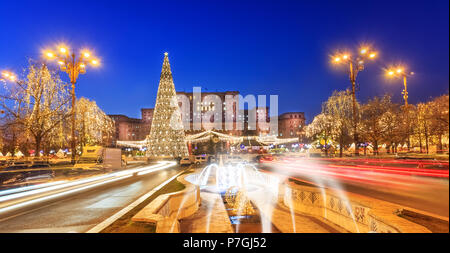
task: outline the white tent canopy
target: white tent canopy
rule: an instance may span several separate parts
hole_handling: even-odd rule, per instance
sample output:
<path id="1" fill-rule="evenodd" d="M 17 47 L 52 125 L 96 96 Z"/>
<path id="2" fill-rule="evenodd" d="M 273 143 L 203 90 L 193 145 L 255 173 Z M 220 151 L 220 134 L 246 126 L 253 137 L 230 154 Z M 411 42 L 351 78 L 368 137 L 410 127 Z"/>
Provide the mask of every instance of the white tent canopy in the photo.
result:
<path id="1" fill-rule="evenodd" d="M 59 149 L 57 153 L 56 154 L 57 157 L 59 158 L 63 158 L 65 155 L 62 149 Z"/>
<path id="2" fill-rule="evenodd" d="M 16 157 L 23 157 L 24 155 L 20 150 L 13 155 Z"/>

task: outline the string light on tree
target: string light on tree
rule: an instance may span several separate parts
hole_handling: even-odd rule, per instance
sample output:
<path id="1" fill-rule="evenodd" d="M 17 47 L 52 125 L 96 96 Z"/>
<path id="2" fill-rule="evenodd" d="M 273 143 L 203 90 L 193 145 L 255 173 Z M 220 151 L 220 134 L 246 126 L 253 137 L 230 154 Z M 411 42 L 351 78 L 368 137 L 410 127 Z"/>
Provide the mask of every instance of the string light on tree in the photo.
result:
<path id="1" fill-rule="evenodd" d="M 187 156 L 188 153 L 180 110 L 178 103 L 169 61 L 167 51 L 164 55 L 164 58 L 157 95 L 155 106 L 154 117 L 152 124 L 150 133 L 147 138 L 148 154 L 151 157 L 165 157 L 163 156 L 178 157 Z"/>

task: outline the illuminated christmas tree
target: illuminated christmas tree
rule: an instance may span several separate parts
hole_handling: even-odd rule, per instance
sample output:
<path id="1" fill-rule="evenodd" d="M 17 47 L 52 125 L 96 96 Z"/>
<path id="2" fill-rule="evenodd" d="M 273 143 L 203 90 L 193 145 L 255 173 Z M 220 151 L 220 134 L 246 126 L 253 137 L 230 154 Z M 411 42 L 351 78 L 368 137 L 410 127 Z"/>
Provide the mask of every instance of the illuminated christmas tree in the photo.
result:
<path id="1" fill-rule="evenodd" d="M 147 143 L 148 149 L 147 154 L 151 157 L 180 157 L 188 155 L 187 145 L 186 144 L 180 108 L 179 108 L 168 57 L 168 53 L 165 53 L 155 106 L 152 123 L 150 134 L 147 138 Z"/>

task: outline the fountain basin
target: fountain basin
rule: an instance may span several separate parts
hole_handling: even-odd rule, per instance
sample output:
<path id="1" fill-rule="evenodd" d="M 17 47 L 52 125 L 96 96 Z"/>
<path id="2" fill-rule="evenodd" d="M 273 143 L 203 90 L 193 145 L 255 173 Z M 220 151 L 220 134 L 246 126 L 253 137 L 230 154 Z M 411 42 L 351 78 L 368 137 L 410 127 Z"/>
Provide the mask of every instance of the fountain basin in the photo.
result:
<path id="1" fill-rule="evenodd" d="M 358 233 L 366 233 L 370 232 L 385 233 L 431 233 L 428 229 L 422 226 L 402 218 L 394 214 L 403 208 L 402 206 L 372 198 L 346 192 L 344 200 L 341 193 L 331 189 L 325 189 L 313 186 L 299 185 L 294 182 L 286 182 L 280 185 L 280 190 L 282 197 L 281 201 L 287 207 L 297 213 L 320 217 L 351 232 Z"/>

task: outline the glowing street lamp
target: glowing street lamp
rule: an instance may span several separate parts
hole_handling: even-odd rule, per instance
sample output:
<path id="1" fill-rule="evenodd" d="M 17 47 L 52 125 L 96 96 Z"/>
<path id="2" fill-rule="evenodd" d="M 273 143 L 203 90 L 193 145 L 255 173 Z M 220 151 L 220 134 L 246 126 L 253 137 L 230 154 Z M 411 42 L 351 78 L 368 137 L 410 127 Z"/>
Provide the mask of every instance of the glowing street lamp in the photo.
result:
<path id="1" fill-rule="evenodd" d="M 401 66 L 394 66 L 392 67 L 387 69 L 386 72 L 386 76 L 390 78 L 403 78 L 403 80 L 404 88 L 402 92 L 405 104 L 404 103 L 404 107 L 407 119 L 408 131 L 408 142 L 407 144 L 408 148 L 408 152 L 410 149 L 410 125 L 408 109 L 408 100 L 407 81 L 407 77 L 412 75 L 415 73 L 411 72 L 409 74 L 405 71 L 405 67 Z"/>
<path id="2" fill-rule="evenodd" d="M 386 71 L 386 76 L 390 78 L 403 78 L 404 89 L 402 92 L 405 103 L 405 107 L 409 106 L 408 105 L 408 99 L 407 82 L 407 78 L 408 76 L 412 76 L 414 73 L 412 72 L 408 73 L 405 71 L 405 67 L 401 66 L 393 66 L 395 67 L 388 68 Z"/>
<path id="3" fill-rule="evenodd" d="M 4 81 L 4 82 L 8 81 L 15 82 L 17 79 L 16 75 L 13 73 L 5 70 L 1 72 L 1 76 L 0 81 Z"/>
<path id="4" fill-rule="evenodd" d="M 357 145 L 358 141 L 357 128 L 357 123 L 356 100 L 356 79 L 358 72 L 363 70 L 365 61 L 374 60 L 377 56 L 377 52 L 376 52 L 368 47 L 361 47 L 357 55 L 352 57 L 350 53 L 346 52 L 342 53 L 338 53 L 332 57 L 332 64 L 344 64 L 348 65 L 349 73 L 349 78 L 352 85 L 353 115 L 353 121 L 355 149 L 355 155 L 359 155 L 359 151 Z"/>
<path id="5" fill-rule="evenodd" d="M 61 71 L 63 71 L 67 73 L 70 79 L 72 86 L 71 94 L 72 98 L 72 130 L 71 139 L 72 159 L 72 164 L 76 163 L 75 162 L 75 156 L 76 154 L 75 149 L 76 145 L 75 130 L 75 84 L 77 80 L 79 74 L 86 74 L 86 67 L 88 64 L 95 67 L 99 66 L 100 64 L 99 60 L 92 56 L 91 52 L 85 49 L 81 51 L 79 55 L 77 56 L 74 51 L 71 54 L 68 47 L 64 45 L 60 45 L 52 50 L 44 50 L 43 53 L 44 58 L 51 61 L 55 60 L 60 67 Z"/>

